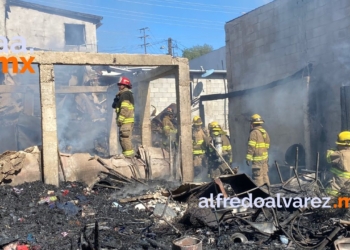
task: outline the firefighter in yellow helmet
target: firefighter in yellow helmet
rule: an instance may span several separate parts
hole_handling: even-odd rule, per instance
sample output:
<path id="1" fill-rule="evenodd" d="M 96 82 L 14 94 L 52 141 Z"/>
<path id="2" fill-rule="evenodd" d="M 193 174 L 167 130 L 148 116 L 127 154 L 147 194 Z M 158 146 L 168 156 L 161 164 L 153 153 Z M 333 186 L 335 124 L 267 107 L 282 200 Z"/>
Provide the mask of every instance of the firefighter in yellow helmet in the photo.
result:
<path id="1" fill-rule="evenodd" d="M 230 167 L 232 160 L 232 151 L 230 142 L 228 138 L 222 129 L 218 122 L 214 121 L 208 125 L 210 136 L 206 140 L 206 144 L 208 161 L 209 173 L 211 178 L 216 178 L 224 174 L 230 174 L 231 172 L 226 165 L 218 155 L 219 153 Z M 209 145 L 212 144 L 216 149 Z"/>
<path id="2" fill-rule="evenodd" d="M 254 182 L 255 182 L 257 186 L 261 186 L 266 183 L 270 185 L 268 174 L 268 150 L 270 146 L 270 138 L 268 132 L 261 126 L 264 122 L 260 115 L 256 114 L 251 116 L 251 128 L 249 137 L 248 141 L 248 145 L 246 157 L 246 163 L 249 167 L 252 162 L 252 178 Z"/>
<path id="3" fill-rule="evenodd" d="M 196 177 L 200 175 L 200 173 L 207 173 L 206 155 L 204 154 L 206 153 L 205 146 L 205 141 L 207 137 L 207 136 L 202 127 L 202 121 L 200 117 L 201 116 L 195 116 L 193 119 L 192 133 L 193 153 L 193 158 L 194 176 Z"/>
<path id="4" fill-rule="evenodd" d="M 174 125 L 172 121 L 172 120 L 174 117 L 174 112 L 172 108 L 170 107 L 168 107 L 162 119 L 163 129 L 163 147 L 167 150 L 169 151 L 170 146 L 170 142 L 171 143 L 175 142 L 176 138 L 177 130 Z"/>
<path id="5" fill-rule="evenodd" d="M 326 192 L 330 195 L 336 196 L 341 193 L 338 192 L 341 191 L 348 193 L 350 190 L 350 131 L 344 131 L 338 134 L 338 138 L 336 142 L 337 146 L 336 150 L 334 149 L 328 150 L 326 155 L 327 161 L 331 166 L 327 174 L 328 180 L 326 187 Z"/>

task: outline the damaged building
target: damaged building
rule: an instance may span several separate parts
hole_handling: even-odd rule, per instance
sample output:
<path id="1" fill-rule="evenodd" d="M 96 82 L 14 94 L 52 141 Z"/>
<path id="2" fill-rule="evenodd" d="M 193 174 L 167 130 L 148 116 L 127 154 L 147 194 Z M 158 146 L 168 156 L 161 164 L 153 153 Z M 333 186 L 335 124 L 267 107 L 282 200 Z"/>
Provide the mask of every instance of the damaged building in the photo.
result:
<path id="1" fill-rule="evenodd" d="M 27 49 L 35 51 L 74 51 L 97 52 L 97 44 L 96 29 L 101 26 L 102 17 L 88 14 L 75 12 L 17 0 L 3 0 L 1 12 L 2 20 L 0 29 L 2 34 L 9 40 L 9 46 L 17 41 L 13 38 L 19 35 L 25 39 Z M 0 145 L 0 153 L 9 150 L 22 150 L 28 147 L 41 144 L 41 119 L 39 85 L 39 74 L 37 66 L 33 66 L 35 73 L 16 74 L 11 71 L 0 76 L 1 81 L 0 90 L 1 95 L 0 110 L 0 121 L 2 128 L 0 135 L 0 140 L 8 142 Z M 89 141 L 90 145 L 84 148 L 74 145 L 74 141 L 65 142 L 64 138 L 70 138 L 70 133 L 74 133 L 83 126 L 76 124 L 70 124 L 70 122 L 87 119 L 94 121 L 102 120 L 107 106 L 103 102 L 106 98 L 97 93 L 96 94 L 70 91 L 59 89 L 71 86 L 93 86 L 110 84 L 105 79 L 99 80 L 102 69 L 94 69 L 90 66 L 64 66 L 56 65 L 55 74 L 57 93 L 57 103 L 60 128 L 59 135 L 62 139 L 61 150 L 67 152 L 83 150 L 91 151 L 95 148 L 96 153 L 105 154 L 107 146 L 93 146 L 94 142 Z M 106 131 L 101 130 L 92 135 L 92 140 L 103 138 L 99 144 L 105 144 Z M 66 125 L 72 127 L 68 132 Z M 33 23 L 37 24 L 33 29 Z"/>
<path id="2" fill-rule="evenodd" d="M 2 124 L 6 129 L 1 140 L 13 142 L 11 150 L 0 155 L 0 193 L 3 198 L 0 205 L 0 217 L 3 225 L 0 229 L 0 246 L 7 250 L 13 249 L 194 249 L 349 249 L 349 198 L 332 199 L 328 210 L 316 206 L 309 198 L 327 198 L 320 173 L 325 148 L 333 145 L 337 133 L 348 124 L 341 116 L 342 107 L 348 103 L 340 95 L 347 75 L 344 64 L 335 59 L 344 34 L 338 30 L 348 13 L 339 10 L 349 5 L 342 1 L 336 1 L 336 7 L 325 1 L 297 1 L 277 0 L 226 24 L 228 90 L 226 92 L 225 69 L 190 69 L 188 60 L 167 55 L 144 55 L 88 53 L 73 50 L 64 52 L 38 51 L 33 52 L 36 75 L 4 75 L 1 96 L 8 94 L 10 102 L 1 101 Z M 236 171 L 204 183 L 193 183 L 192 115 L 199 113 L 205 119 L 218 119 L 215 115 L 220 111 L 224 120 L 219 121 L 227 128 L 226 114 L 229 122 L 234 162 L 241 167 Z M 272 140 L 270 158 L 275 161 L 277 184 L 257 186 L 247 174 L 242 173 L 251 113 L 260 113 L 264 118 Z M 130 76 L 136 101 L 135 116 L 138 141 L 135 145 L 138 155 L 130 160 L 110 157 L 118 152 L 118 137 L 115 112 L 110 106 L 118 89 L 114 80 L 121 74 Z M 176 110 L 179 134 L 174 156 L 160 148 L 152 147 L 152 106 L 159 106 L 160 111 L 170 105 Z M 175 91 L 168 96 L 156 88 L 157 84 L 169 89 L 174 86 Z M 286 204 L 286 199 L 299 201 L 298 206 Z M 242 199 L 242 203 L 233 205 L 227 199 Z M 277 203 L 284 200 L 280 206 L 265 206 L 265 202 Z M 101 17 L 91 17 L 96 28 Z M 210 207 L 199 206 L 203 200 L 211 203 Z M 317 170 L 308 172 L 299 171 L 299 167 Z M 244 198 L 251 199 L 251 206 L 245 206 Z M 8 1 L 6 12 L 10 12 L 12 1 Z M 317 23 L 324 19 L 329 21 L 319 27 Z M 26 82 L 35 77 L 36 85 Z M 228 99 L 230 112 L 225 113 Z M 339 12 L 345 15 L 339 20 Z"/>
<path id="3" fill-rule="evenodd" d="M 226 60 L 228 72 L 229 105 L 230 115 L 229 120 L 230 134 L 235 136 L 232 141 L 233 158 L 238 165 L 244 166 L 246 141 L 249 130 L 249 116 L 258 112 L 265 120 L 265 126 L 271 137 L 270 159 L 278 161 L 288 173 L 289 166 L 293 164 L 296 145 L 304 156 L 299 163 L 303 168 L 315 169 L 316 152 L 320 152 L 320 168 L 326 167 L 325 154 L 327 149 L 332 148 L 339 132 L 345 129 L 349 129 L 346 110 L 349 100 L 345 93 L 348 89 L 349 79 L 348 54 L 344 53 L 349 47 L 349 34 L 348 30 L 350 23 L 349 1 L 327 0 L 290 1 L 282 0 L 276 0 L 228 22 L 225 26 L 226 38 Z"/>

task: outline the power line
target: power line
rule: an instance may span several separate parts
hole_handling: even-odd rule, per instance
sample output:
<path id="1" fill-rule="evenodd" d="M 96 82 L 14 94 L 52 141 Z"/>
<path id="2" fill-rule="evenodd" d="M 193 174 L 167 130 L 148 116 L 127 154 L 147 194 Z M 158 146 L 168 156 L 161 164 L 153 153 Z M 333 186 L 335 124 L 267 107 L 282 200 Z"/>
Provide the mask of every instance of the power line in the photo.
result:
<path id="1" fill-rule="evenodd" d="M 115 11 L 119 11 L 118 16 L 120 15 L 135 16 L 140 17 L 140 13 L 142 15 L 149 15 L 144 17 L 144 18 L 148 18 L 162 20 L 173 21 L 168 19 L 175 19 L 174 21 L 179 22 L 197 24 L 200 22 L 201 24 L 217 26 L 222 26 L 226 23 L 222 21 L 207 20 L 199 19 L 186 18 L 173 16 L 162 15 L 156 14 L 152 14 L 141 12 L 132 11 L 116 9 L 116 8 L 103 7 L 94 5 L 82 4 L 81 4 L 63 0 L 58 3 L 54 3 L 54 4 L 58 4 L 65 5 L 61 3 L 63 2 L 71 4 L 69 5 L 77 6 L 77 8 L 89 9 L 90 8 L 85 8 L 83 7 L 89 6 L 96 10 L 103 12 L 110 13 L 115 13 Z M 35 0 L 39 2 L 43 2 L 47 3 L 46 1 L 42 0 Z M 111 10 L 113 11 L 99 10 L 97 9 L 104 9 Z M 162 17 L 164 18 L 158 18 L 155 16 Z"/>
<path id="2" fill-rule="evenodd" d="M 168 0 L 148 0 L 151 1 L 166 3 L 170 3 L 186 5 L 187 6 L 192 5 L 196 7 L 205 7 L 214 8 L 229 9 L 242 10 L 242 11 L 246 10 L 250 10 L 248 8 L 240 7 L 227 6 L 221 5 L 206 4 L 200 3 L 188 2 L 184 1 Z"/>
<path id="3" fill-rule="evenodd" d="M 138 37 L 142 39 L 143 37 L 144 41 L 144 44 L 139 46 L 143 47 L 142 46 L 144 47 L 145 54 L 147 54 L 147 45 L 149 45 L 149 43 L 146 43 L 146 37 L 150 36 L 148 35 L 147 34 L 146 36 L 145 31 L 148 30 L 148 27 L 144 27 L 146 28 L 142 28 L 141 27 L 140 32 L 143 31 L 143 35 L 144 36 Z"/>
<path id="4" fill-rule="evenodd" d="M 149 20 L 145 20 L 145 21 L 153 23 L 157 23 L 165 25 L 180 26 L 184 26 L 190 28 L 201 28 L 215 30 L 223 30 L 223 27 L 224 23 L 222 23 L 222 28 L 217 28 L 220 26 L 213 26 L 211 27 L 203 25 L 199 26 L 192 25 L 188 25 L 185 23 L 194 23 L 192 22 L 187 22 L 179 20 L 172 20 L 157 18 L 158 19 L 162 20 L 171 21 L 171 23 L 164 22 L 160 22 Z M 121 12 L 114 16 L 103 15 L 103 17 L 107 17 L 117 19 L 126 19 L 129 21 L 135 21 L 140 22 L 140 18 L 134 19 L 127 17 L 123 17 L 119 15 L 133 16 L 133 14 L 129 14 L 123 13 Z M 65 1 L 61 1 L 63 2 L 70 3 L 70 7 L 73 7 L 77 9 L 92 10 L 89 8 L 87 8 L 73 5 L 76 3 Z M 52 3 L 55 5 L 64 6 L 66 7 L 66 5 L 62 3 Z M 47 2 L 42 0 L 34 0 L 37 2 L 41 2 L 47 4 Z M 99 10 L 96 10 L 102 12 L 115 13 L 115 12 Z M 145 18 L 154 19 L 156 18 L 148 17 L 142 17 Z M 94 6 L 95 8 L 99 8 L 100 7 Z M 179 23 L 179 22 L 183 22 L 184 23 Z M 212 25 L 210 24 L 205 24 L 208 25 Z M 198 23 L 200 22 L 195 22 Z"/>
<path id="5" fill-rule="evenodd" d="M 236 12 L 241 13 L 241 11 L 232 11 L 230 12 L 226 11 L 212 10 L 196 9 L 192 8 L 188 8 L 176 6 L 169 6 L 157 4 L 153 4 L 144 2 L 138 2 L 126 0 L 115 0 L 117 1 L 128 2 L 136 4 L 143 4 L 147 5 L 163 7 L 172 8 L 183 9 L 192 10 L 208 12 L 216 12 L 223 13 L 232 14 L 232 12 Z"/>

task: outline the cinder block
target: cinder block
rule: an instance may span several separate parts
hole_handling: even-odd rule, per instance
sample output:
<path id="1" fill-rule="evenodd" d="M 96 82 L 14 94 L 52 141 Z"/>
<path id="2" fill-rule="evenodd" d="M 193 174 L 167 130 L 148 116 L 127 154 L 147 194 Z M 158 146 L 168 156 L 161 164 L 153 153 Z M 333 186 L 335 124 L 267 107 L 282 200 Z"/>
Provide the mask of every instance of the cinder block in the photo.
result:
<path id="1" fill-rule="evenodd" d="M 170 92 L 166 92 L 168 93 L 164 93 L 163 96 L 164 97 L 172 98 L 170 97 L 172 97 L 172 93 Z"/>
<path id="2" fill-rule="evenodd" d="M 152 94 L 152 92 L 155 93 L 159 92 L 159 88 L 155 87 L 151 87 L 150 90 Z"/>
<path id="3" fill-rule="evenodd" d="M 318 7 L 317 4 L 317 0 L 313 0 L 311 1 L 306 1 L 306 6 L 305 4 L 306 10 L 308 12 L 312 11 Z"/>
<path id="4" fill-rule="evenodd" d="M 346 18 L 350 17 L 349 16 L 349 13 L 347 13 L 342 9 L 338 10 L 338 9 L 333 10 L 332 8 L 331 13 L 331 19 L 333 22 L 336 21 Z"/>

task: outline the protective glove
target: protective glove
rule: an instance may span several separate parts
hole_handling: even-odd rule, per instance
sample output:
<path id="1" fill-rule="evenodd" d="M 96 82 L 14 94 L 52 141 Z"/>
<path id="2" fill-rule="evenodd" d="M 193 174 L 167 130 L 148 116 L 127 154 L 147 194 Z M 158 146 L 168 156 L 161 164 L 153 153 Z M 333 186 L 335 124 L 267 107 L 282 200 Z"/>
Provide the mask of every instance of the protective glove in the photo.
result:
<path id="1" fill-rule="evenodd" d="M 117 126 L 120 127 L 122 126 L 122 122 L 121 122 L 117 120 Z"/>
<path id="2" fill-rule="evenodd" d="M 112 106 L 112 107 L 114 110 L 117 106 L 118 101 L 119 103 L 119 96 L 116 96 L 114 99 Z"/>
<path id="3" fill-rule="evenodd" d="M 246 161 L 247 166 L 250 166 L 250 162 L 251 161 L 247 160 Z"/>

